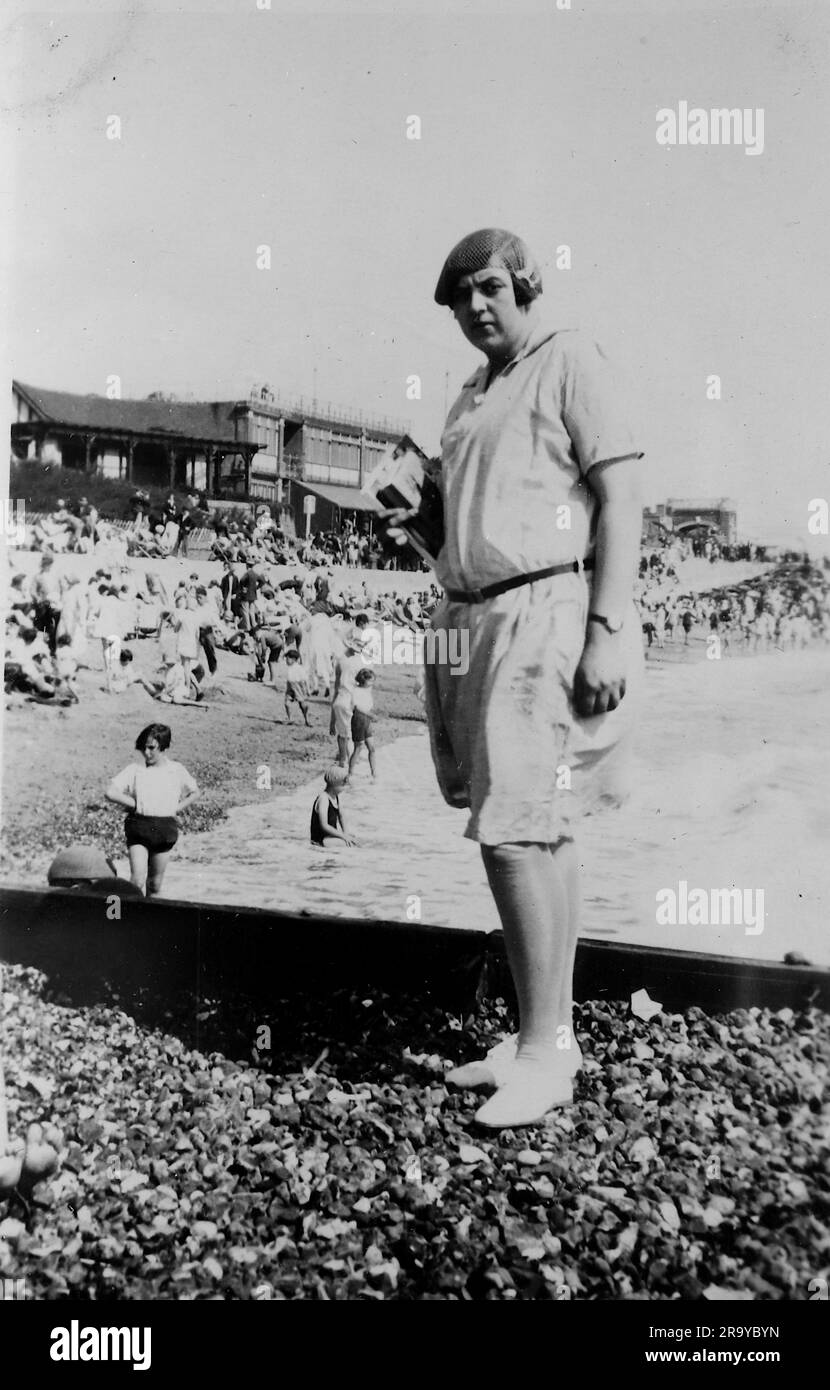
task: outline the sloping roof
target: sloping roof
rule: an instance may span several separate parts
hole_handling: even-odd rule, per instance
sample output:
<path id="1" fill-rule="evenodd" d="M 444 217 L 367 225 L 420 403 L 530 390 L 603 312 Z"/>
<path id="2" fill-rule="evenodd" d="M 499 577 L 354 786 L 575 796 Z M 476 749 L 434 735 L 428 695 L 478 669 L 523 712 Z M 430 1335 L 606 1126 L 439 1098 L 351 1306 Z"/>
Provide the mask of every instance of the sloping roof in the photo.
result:
<path id="1" fill-rule="evenodd" d="M 303 481 L 299 483 L 300 486 L 342 509 L 348 509 L 377 512 L 381 510 L 374 497 L 357 488 L 344 485 L 311 483 Z"/>
<path id="2" fill-rule="evenodd" d="M 62 425 L 79 429 L 124 430 L 136 433 L 163 433 L 179 437 L 220 442 L 235 442 L 234 425 L 232 415 L 237 403 L 232 401 L 218 402 L 172 402 L 156 400 L 120 400 L 94 395 L 79 395 L 44 389 L 15 381 L 14 386 L 44 419 Z"/>

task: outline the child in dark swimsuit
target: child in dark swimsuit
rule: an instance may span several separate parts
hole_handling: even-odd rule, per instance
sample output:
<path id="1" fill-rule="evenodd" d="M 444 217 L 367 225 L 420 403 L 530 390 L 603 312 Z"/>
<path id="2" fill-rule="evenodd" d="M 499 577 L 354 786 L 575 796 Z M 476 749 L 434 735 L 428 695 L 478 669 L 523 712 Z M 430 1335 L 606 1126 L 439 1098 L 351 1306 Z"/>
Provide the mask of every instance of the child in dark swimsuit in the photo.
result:
<path id="1" fill-rule="evenodd" d="M 311 815 L 310 836 L 312 844 L 331 849 L 346 846 L 355 846 L 357 842 L 346 834 L 339 802 L 339 793 L 347 786 L 348 776 L 346 769 L 338 765 L 333 765 L 324 775 L 325 789 L 315 800 Z"/>

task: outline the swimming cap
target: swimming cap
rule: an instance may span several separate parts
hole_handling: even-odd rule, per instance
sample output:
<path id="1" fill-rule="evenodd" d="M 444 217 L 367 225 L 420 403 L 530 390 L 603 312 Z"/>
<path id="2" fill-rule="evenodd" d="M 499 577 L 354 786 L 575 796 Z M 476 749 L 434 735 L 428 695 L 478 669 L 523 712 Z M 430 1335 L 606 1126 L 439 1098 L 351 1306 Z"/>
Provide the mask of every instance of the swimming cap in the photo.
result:
<path id="1" fill-rule="evenodd" d="M 542 293 L 542 279 L 538 264 L 523 239 L 508 231 L 497 228 L 485 228 L 472 233 L 462 239 L 450 252 L 443 266 L 434 294 L 435 302 L 452 308 L 453 295 L 458 281 L 466 275 L 480 271 L 492 265 L 500 266 L 511 274 L 517 303 L 528 303 Z"/>

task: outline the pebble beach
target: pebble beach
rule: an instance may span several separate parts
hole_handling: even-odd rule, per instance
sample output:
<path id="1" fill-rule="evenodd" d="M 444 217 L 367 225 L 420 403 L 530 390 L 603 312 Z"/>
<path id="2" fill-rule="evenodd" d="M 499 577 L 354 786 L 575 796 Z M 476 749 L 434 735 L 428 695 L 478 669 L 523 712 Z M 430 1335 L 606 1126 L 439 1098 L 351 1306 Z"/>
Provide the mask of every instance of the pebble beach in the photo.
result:
<path id="1" fill-rule="evenodd" d="M 10 1132 L 24 1134 L 29 1122 L 50 1120 L 60 1132 L 58 1168 L 22 1200 L 0 1198 L 0 1277 L 25 1278 L 29 1299 L 485 1300 L 805 1300 L 830 1267 L 827 1084 L 830 1025 L 821 1013 L 748 1009 L 710 1018 L 697 1009 L 639 1021 L 621 1004 L 589 1003 L 577 1008 L 576 1030 L 585 1058 L 572 1109 L 552 1113 L 541 1126 L 482 1137 L 471 1123 L 477 1100 L 447 1088 L 442 1077 L 451 1062 L 478 1056 L 512 1023 L 500 1001 L 490 1001 L 474 1020 L 451 1018 L 430 1003 L 361 992 L 274 999 L 267 1051 L 255 1049 L 264 1021 L 243 999 L 183 1001 L 161 1032 L 114 1006 L 78 1010 L 51 998 L 37 972 L 7 968 L 3 998 Z"/>

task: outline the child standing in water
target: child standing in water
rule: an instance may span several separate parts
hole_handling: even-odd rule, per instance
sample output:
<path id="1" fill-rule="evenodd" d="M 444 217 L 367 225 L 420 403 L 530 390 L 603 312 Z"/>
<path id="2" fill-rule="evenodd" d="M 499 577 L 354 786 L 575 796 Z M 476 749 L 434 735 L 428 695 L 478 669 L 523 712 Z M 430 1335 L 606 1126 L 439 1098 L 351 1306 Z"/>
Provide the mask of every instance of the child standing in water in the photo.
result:
<path id="1" fill-rule="evenodd" d="M 310 727 L 308 716 L 308 701 L 309 697 L 307 673 L 301 659 L 300 653 L 296 649 L 290 648 L 285 654 L 285 661 L 287 669 L 287 678 L 284 699 L 287 721 L 291 723 L 291 703 L 298 703 L 306 726 Z"/>
<path id="2" fill-rule="evenodd" d="M 348 776 L 346 769 L 339 765 L 333 765 L 324 775 L 325 790 L 315 800 L 311 814 L 310 837 L 312 843 L 328 849 L 339 848 L 346 846 L 356 846 L 358 842 L 347 835 L 340 807 L 339 796 L 347 784 Z"/>
<path id="3" fill-rule="evenodd" d="M 355 675 L 355 688 L 353 694 L 353 708 L 351 724 L 352 741 L 354 745 L 347 772 L 351 776 L 363 746 L 367 749 L 370 771 L 374 781 L 376 777 L 374 742 L 372 736 L 374 702 L 372 692 L 372 684 L 374 680 L 374 672 L 368 668 L 363 668 Z"/>

